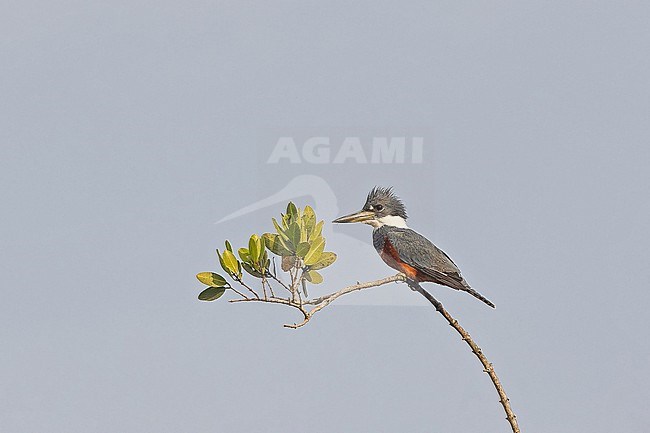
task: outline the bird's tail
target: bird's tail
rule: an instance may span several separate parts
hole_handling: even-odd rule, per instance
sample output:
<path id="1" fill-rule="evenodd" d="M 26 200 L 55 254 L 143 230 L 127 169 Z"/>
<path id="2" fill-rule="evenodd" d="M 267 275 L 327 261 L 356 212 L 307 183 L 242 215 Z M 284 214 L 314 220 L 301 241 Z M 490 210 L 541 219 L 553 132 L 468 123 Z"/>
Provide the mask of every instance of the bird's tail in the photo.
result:
<path id="1" fill-rule="evenodd" d="M 496 308 L 494 304 L 489 300 L 478 292 L 472 288 L 466 283 L 463 280 L 463 286 L 462 290 L 470 294 L 476 298 L 480 300 L 489 306 L 493 308 Z"/>
<path id="2" fill-rule="evenodd" d="M 486 304 L 492 308 L 496 308 L 494 304 L 482 295 L 472 288 L 469 285 L 460 274 L 459 271 L 453 274 L 449 274 L 431 269 L 417 269 L 429 277 L 420 281 L 428 281 L 443 285 L 461 291 L 465 291 Z"/>

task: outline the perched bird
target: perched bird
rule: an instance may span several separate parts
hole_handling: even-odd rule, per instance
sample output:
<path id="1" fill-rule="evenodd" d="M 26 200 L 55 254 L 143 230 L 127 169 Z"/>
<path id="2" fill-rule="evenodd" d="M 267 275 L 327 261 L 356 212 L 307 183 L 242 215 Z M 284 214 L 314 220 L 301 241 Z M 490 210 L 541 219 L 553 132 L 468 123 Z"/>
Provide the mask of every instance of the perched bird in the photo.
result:
<path id="1" fill-rule="evenodd" d="M 407 278 L 417 283 L 424 282 L 431 282 L 443 285 L 457 290 L 467 292 L 494 309 L 495 305 L 471 287 L 462 276 L 459 269 L 447 254 L 438 248 L 426 238 L 408 227 L 406 223 L 407 216 L 405 207 L 401 200 L 393 193 L 392 188 L 384 188 L 376 187 L 371 190 L 361 211 L 337 218 L 332 223 L 346 223 L 361 222 L 373 226 L 373 245 L 385 263 L 391 267 L 405 274 Z"/>

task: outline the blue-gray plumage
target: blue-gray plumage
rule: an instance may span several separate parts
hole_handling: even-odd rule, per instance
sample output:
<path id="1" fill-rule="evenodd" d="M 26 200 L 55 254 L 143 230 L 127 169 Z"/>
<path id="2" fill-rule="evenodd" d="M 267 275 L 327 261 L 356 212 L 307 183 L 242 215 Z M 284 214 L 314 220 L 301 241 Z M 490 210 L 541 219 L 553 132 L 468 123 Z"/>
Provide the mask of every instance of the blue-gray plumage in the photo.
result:
<path id="1" fill-rule="evenodd" d="M 407 227 L 406 222 L 407 216 L 405 207 L 399 198 L 394 194 L 390 188 L 379 188 L 375 187 L 369 194 L 362 210 L 353 214 L 347 215 L 333 221 L 337 223 L 362 222 L 373 226 L 373 245 L 383 260 L 391 267 L 403 273 L 410 279 L 417 282 L 432 282 L 444 285 L 454 289 L 467 292 L 490 306 L 494 308 L 494 304 L 470 287 L 461 274 L 457 266 L 446 253 L 438 248 L 425 237 Z"/>

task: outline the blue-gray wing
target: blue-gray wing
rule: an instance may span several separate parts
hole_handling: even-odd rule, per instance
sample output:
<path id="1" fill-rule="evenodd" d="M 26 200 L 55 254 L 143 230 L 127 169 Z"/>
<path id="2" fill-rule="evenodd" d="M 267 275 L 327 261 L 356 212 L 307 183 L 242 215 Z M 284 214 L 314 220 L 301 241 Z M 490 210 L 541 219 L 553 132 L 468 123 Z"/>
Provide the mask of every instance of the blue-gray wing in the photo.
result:
<path id="1" fill-rule="evenodd" d="M 457 290 L 465 291 L 488 305 L 494 308 L 494 304 L 471 287 L 462 277 L 458 268 L 448 255 L 434 245 L 428 239 L 412 230 L 385 226 L 377 229 L 378 233 L 374 238 L 378 241 L 389 241 L 398 253 L 401 260 L 429 278 L 422 281 L 429 281 L 444 285 Z"/>
<path id="2" fill-rule="evenodd" d="M 386 231 L 385 235 L 398 252 L 401 260 L 442 283 L 454 288 L 464 288 L 464 280 L 458 268 L 448 255 L 423 236 L 410 229 L 392 228 Z"/>

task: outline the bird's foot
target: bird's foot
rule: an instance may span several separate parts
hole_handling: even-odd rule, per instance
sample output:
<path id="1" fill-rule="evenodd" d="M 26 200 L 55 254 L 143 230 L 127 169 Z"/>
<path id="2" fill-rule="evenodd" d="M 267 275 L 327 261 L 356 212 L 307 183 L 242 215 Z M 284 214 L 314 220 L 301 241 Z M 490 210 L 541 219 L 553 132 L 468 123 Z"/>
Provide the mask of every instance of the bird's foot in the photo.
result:
<path id="1" fill-rule="evenodd" d="M 419 283 L 415 280 L 413 280 L 409 278 L 407 278 L 406 281 L 407 284 L 412 291 L 418 291 L 417 288 L 419 285 Z"/>

